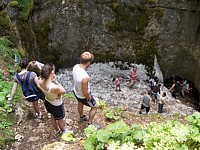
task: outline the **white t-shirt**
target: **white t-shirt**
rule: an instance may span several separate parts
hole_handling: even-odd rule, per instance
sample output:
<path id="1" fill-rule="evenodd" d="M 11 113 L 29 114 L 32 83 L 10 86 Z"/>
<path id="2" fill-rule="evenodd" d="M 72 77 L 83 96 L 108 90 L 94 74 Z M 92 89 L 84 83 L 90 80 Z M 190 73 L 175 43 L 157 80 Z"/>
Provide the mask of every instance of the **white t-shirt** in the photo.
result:
<path id="1" fill-rule="evenodd" d="M 85 70 L 86 69 L 81 68 L 80 65 L 81 64 L 77 64 L 73 67 L 72 76 L 73 74 L 74 85 L 74 89 L 75 95 L 79 98 L 83 99 L 87 98 L 83 95 L 82 86 L 82 82 L 83 78 L 88 77 L 89 79 L 89 76 Z M 90 92 L 90 87 L 88 82 L 88 92 Z"/>

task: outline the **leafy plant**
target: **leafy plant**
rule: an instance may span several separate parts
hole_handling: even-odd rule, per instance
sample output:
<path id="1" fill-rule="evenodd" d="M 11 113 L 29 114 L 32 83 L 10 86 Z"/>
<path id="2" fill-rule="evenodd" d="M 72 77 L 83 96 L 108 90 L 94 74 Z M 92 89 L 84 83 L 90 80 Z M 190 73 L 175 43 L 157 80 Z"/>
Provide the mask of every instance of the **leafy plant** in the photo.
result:
<path id="1" fill-rule="evenodd" d="M 68 98 L 69 99 L 76 100 L 75 96 L 74 95 L 74 94 L 67 93 L 63 95 L 63 98 Z"/>
<path id="2" fill-rule="evenodd" d="M 115 108 L 113 109 L 115 110 L 107 109 L 103 110 L 104 113 L 106 118 L 112 120 L 119 120 L 120 119 L 121 113 L 123 110 L 122 108 L 117 107 Z"/>
<path id="3" fill-rule="evenodd" d="M 10 94 L 12 87 L 13 83 L 12 79 L 15 71 L 13 57 L 16 54 L 20 59 L 17 49 L 12 49 L 13 43 L 9 41 L 6 37 L 1 37 L 0 40 L 0 58 L 3 63 L 4 63 L 2 69 L 1 71 L 0 69 L 0 131 L 1 129 L 0 136 L 0 149 L 4 147 L 7 142 L 12 141 L 10 140 L 14 138 L 13 137 L 12 124 L 13 126 L 15 120 L 14 115 L 11 114 L 15 108 L 15 102 L 19 100 L 19 93 L 20 89 L 17 90 L 16 95 L 12 101 L 10 102 L 8 102 L 7 97 L 8 94 Z"/>
<path id="4" fill-rule="evenodd" d="M 187 142 L 188 144 L 189 145 L 194 148 L 200 147 L 200 113 L 198 112 L 195 113 L 190 116 L 186 117 L 186 120 L 188 120 L 190 124 L 188 127 L 189 128 L 190 136 L 189 134 L 190 138 Z"/>
<path id="5" fill-rule="evenodd" d="M 71 131 L 64 133 L 63 133 L 61 137 L 62 140 L 66 142 L 74 141 L 75 139 L 74 140 L 72 133 L 74 132 L 69 132 Z"/>
<path id="6" fill-rule="evenodd" d="M 199 149 L 200 145 L 200 137 L 199 133 L 200 121 L 200 113 L 194 113 L 193 115 L 186 117 L 190 124 L 188 125 L 183 124 L 180 122 L 171 120 L 166 122 L 158 123 L 153 122 L 145 128 L 140 125 L 134 124 L 130 127 L 129 127 L 121 120 L 112 124 L 108 125 L 104 130 L 94 130 L 93 128 L 89 128 L 84 131 L 87 131 L 87 139 L 85 140 L 84 147 L 87 150 L 95 150 L 93 149 L 102 150 L 107 149 L 112 150 L 110 149 L 116 150 L 133 149 L 142 150 L 146 149 L 163 150 L 169 150 L 167 149 L 175 150 L 173 149 L 180 150 L 195 150 Z"/>
<path id="7" fill-rule="evenodd" d="M 5 130 L 3 129 L 8 128 L 12 126 L 12 123 L 5 121 L 7 120 L 2 120 L 0 123 L 0 130 Z"/>
<path id="8" fill-rule="evenodd" d="M 99 107 L 100 109 L 104 109 L 107 105 L 106 106 L 106 102 L 102 101 L 99 102 Z"/>

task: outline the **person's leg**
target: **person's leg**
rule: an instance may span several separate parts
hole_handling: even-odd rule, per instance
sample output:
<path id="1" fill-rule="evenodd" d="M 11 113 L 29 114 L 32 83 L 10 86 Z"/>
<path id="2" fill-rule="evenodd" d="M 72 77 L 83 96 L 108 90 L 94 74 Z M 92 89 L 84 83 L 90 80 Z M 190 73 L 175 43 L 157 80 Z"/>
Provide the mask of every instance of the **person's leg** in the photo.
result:
<path id="1" fill-rule="evenodd" d="M 79 114 L 80 117 L 83 117 L 83 105 L 79 100 L 78 102 L 78 106 L 77 107 Z"/>
<path id="2" fill-rule="evenodd" d="M 91 124 L 93 120 L 95 115 L 98 108 L 98 104 L 96 102 L 95 106 L 91 107 L 90 111 L 89 112 L 89 117 L 88 124 Z"/>
<path id="3" fill-rule="evenodd" d="M 172 94 L 172 97 L 176 98 L 176 91 L 174 91 L 170 94 Z"/>
<path id="4" fill-rule="evenodd" d="M 142 110 L 146 107 L 142 106 L 144 105 L 142 104 L 139 111 L 139 114 L 142 114 Z"/>
<path id="5" fill-rule="evenodd" d="M 53 115 L 51 113 L 51 122 L 55 130 L 58 131 L 60 130 L 55 119 Z"/>
<path id="6" fill-rule="evenodd" d="M 150 110 L 150 107 L 146 107 L 146 114 L 148 114 Z"/>
<path id="7" fill-rule="evenodd" d="M 58 127 L 63 131 L 65 131 L 66 130 L 64 122 L 64 120 L 62 119 L 58 120 L 57 119 Z"/>
<path id="8" fill-rule="evenodd" d="M 160 108 L 160 112 L 163 113 L 163 104 L 161 104 Z"/>
<path id="9" fill-rule="evenodd" d="M 51 115 L 46 108 L 46 105 L 45 108 L 47 112 L 47 118 L 50 119 L 51 117 Z M 42 100 L 44 105 L 45 105 L 45 100 Z"/>
<path id="10" fill-rule="evenodd" d="M 34 101 L 33 104 L 34 109 L 39 115 L 40 113 L 38 103 L 38 99 L 37 101 Z"/>
<path id="11" fill-rule="evenodd" d="M 134 81 L 131 79 L 130 84 L 129 82 L 128 86 L 132 86 Z"/>
<path id="12" fill-rule="evenodd" d="M 155 97 L 155 102 L 156 102 L 158 95 L 156 92 Z"/>
<path id="13" fill-rule="evenodd" d="M 158 113 L 161 113 L 161 104 L 158 104 Z"/>
<path id="14" fill-rule="evenodd" d="M 119 91 L 121 91 L 121 88 L 119 83 Z"/>
<path id="15" fill-rule="evenodd" d="M 151 93 L 152 100 L 155 104 L 156 102 L 155 98 L 156 100 L 155 95 L 155 94 Z"/>
<path id="16" fill-rule="evenodd" d="M 184 98 L 184 93 L 185 89 L 183 87 L 181 90 L 182 97 Z"/>

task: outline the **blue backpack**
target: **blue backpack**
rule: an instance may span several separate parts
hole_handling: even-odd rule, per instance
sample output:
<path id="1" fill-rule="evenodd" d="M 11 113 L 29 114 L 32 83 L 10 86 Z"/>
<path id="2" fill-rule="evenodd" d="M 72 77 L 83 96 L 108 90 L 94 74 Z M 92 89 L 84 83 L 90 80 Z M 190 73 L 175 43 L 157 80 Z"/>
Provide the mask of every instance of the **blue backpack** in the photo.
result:
<path id="1" fill-rule="evenodd" d="M 34 89 L 32 85 L 29 81 L 30 76 L 31 72 L 28 72 L 26 76 L 26 78 L 23 82 L 21 79 L 18 74 L 17 72 L 16 76 L 17 78 L 20 83 L 22 89 L 23 95 L 24 95 L 26 100 L 31 101 L 37 100 L 39 99 L 38 95 L 38 91 L 35 89 Z"/>

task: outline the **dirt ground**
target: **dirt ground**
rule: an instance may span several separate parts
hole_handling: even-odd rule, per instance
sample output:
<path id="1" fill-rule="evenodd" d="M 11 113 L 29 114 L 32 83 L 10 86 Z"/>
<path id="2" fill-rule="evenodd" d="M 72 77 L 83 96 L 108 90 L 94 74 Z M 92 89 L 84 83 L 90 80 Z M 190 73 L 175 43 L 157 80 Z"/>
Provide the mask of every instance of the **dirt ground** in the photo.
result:
<path id="1" fill-rule="evenodd" d="M 50 144 L 52 143 L 61 141 L 60 136 L 57 137 L 51 124 L 50 119 L 48 119 L 46 110 L 45 109 L 42 101 L 40 101 L 40 106 L 42 111 L 43 109 L 43 114 L 42 119 L 38 119 L 34 114 L 34 111 L 31 103 L 26 102 L 22 104 L 25 109 L 23 113 L 23 116 L 18 118 L 24 118 L 22 119 L 17 121 L 15 127 L 14 126 L 15 136 L 15 141 L 11 146 L 7 146 L 6 150 L 41 150 L 44 145 Z M 65 118 L 66 126 L 72 131 L 74 136 L 77 140 L 73 143 L 67 144 L 64 149 L 71 149 L 82 150 L 83 148 L 82 144 L 82 140 L 84 137 L 84 128 L 86 127 L 87 123 L 82 122 L 84 123 L 79 122 L 79 116 L 76 108 L 77 104 L 78 103 L 73 100 L 64 99 L 65 107 Z M 106 126 L 105 118 L 101 110 L 98 110 L 97 114 L 95 118 L 95 122 L 99 124 L 102 128 Z M 89 107 L 85 107 L 84 110 L 85 114 L 88 114 Z"/>

